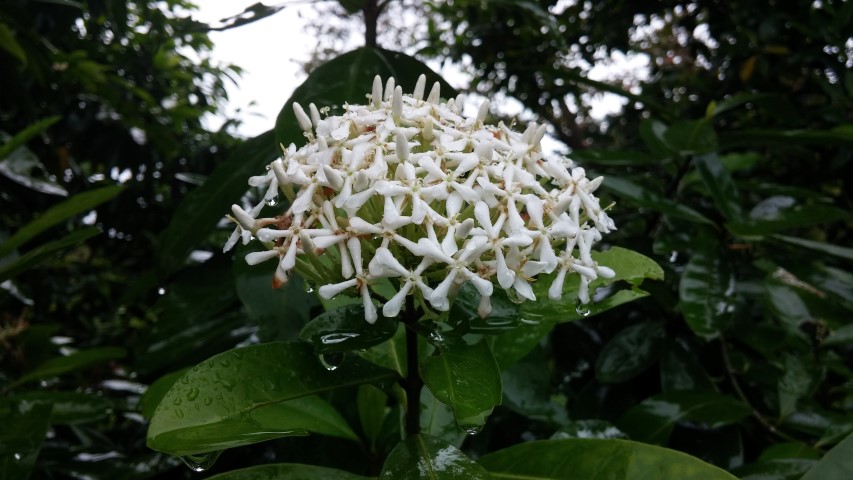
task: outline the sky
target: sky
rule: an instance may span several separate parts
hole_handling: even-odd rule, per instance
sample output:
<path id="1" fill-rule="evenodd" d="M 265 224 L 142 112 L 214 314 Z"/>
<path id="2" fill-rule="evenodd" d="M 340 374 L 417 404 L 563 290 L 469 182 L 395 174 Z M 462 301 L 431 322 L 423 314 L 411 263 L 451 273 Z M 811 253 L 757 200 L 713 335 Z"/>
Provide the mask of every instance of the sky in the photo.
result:
<path id="1" fill-rule="evenodd" d="M 210 38 L 215 45 L 211 55 L 215 61 L 240 66 L 245 71 L 236 84 L 228 84 L 229 102 L 225 109 L 228 115 L 233 115 L 239 110 L 242 123 L 237 132 L 250 138 L 271 129 L 280 110 L 292 93 L 306 78 L 299 64 L 307 60 L 314 40 L 303 31 L 307 21 L 304 17 L 312 17 L 313 7 L 310 3 L 293 0 L 285 8 L 269 17 L 243 26 L 219 32 L 210 32 Z M 198 2 L 199 10 L 192 13 L 194 19 L 216 25 L 221 19 L 237 15 L 259 0 L 209 1 Z M 589 72 L 590 79 L 605 80 L 616 72 L 628 70 L 637 71 L 643 69 L 644 58 L 626 58 L 615 58 L 615 65 L 595 65 Z M 618 111 L 625 100 L 612 94 L 594 96 L 592 116 L 601 119 L 609 112 Z M 460 70 L 452 65 L 442 65 L 427 61 L 429 66 L 440 73 L 454 88 L 465 88 L 468 82 Z M 516 100 L 504 99 L 491 99 L 493 107 L 508 115 L 518 115 L 524 110 Z M 475 113 L 482 99 L 473 96 L 464 111 Z M 217 129 L 223 120 L 211 117 L 208 125 Z M 357 36 L 351 48 L 360 46 L 361 37 Z M 559 150 L 558 145 L 545 145 L 546 150 Z M 265 1 L 271 6 L 279 3 L 272 1 Z"/>

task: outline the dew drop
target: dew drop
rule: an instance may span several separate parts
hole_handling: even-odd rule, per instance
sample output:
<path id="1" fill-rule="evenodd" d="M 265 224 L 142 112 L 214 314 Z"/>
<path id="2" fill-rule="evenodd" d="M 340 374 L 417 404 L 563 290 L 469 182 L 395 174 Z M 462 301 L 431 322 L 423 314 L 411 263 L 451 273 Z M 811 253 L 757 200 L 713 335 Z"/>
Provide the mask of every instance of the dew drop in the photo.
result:
<path id="1" fill-rule="evenodd" d="M 327 371 L 333 371 L 337 369 L 343 362 L 345 357 L 345 353 L 330 353 L 326 354 L 322 354 L 318 356 L 320 362 Z"/>
<path id="2" fill-rule="evenodd" d="M 166 293 L 166 289 L 163 287 L 159 287 L 158 290 L 158 294 L 160 295 L 164 295 Z"/>
<path id="3" fill-rule="evenodd" d="M 174 411 L 176 417 L 179 418 L 179 419 L 184 417 L 184 413 L 182 409 L 180 408 L 176 408 Z"/>
<path id="4" fill-rule="evenodd" d="M 14 459 L 18 461 L 22 459 L 22 454 L 17 452 L 15 452 L 14 455 Z"/>
<path id="5" fill-rule="evenodd" d="M 220 451 L 219 451 L 183 456 L 179 457 L 190 469 L 196 472 L 203 472 L 211 468 L 222 452 Z"/>
<path id="6" fill-rule="evenodd" d="M 305 292 L 310 294 L 314 292 L 314 289 L 310 284 L 306 283 L 304 285 Z"/>
<path id="7" fill-rule="evenodd" d="M 578 303 L 575 310 L 577 314 L 583 317 L 589 316 L 591 312 L 590 308 L 588 308 L 585 304 L 579 303 Z"/>
<path id="8" fill-rule="evenodd" d="M 437 331 L 433 331 L 429 333 L 428 338 L 430 342 L 437 346 L 441 346 L 443 344 L 444 340 L 443 336 Z"/>
<path id="9" fill-rule="evenodd" d="M 213 400 L 209 397 L 204 397 L 203 402 L 205 406 L 209 406 L 212 404 Z"/>
<path id="10" fill-rule="evenodd" d="M 322 335 L 320 338 L 320 342 L 325 345 L 335 344 L 351 339 L 357 338 L 359 335 L 358 333 L 348 332 L 336 332 L 331 334 Z"/>
<path id="11" fill-rule="evenodd" d="M 678 252 L 673 250 L 670 254 L 669 261 L 670 263 L 674 263 L 677 261 L 679 254 Z"/>
<path id="12" fill-rule="evenodd" d="M 193 401 L 198 397 L 199 393 L 199 389 L 193 387 L 188 391 L 187 396 L 187 400 L 189 401 Z"/>
<path id="13" fill-rule="evenodd" d="M 277 205 L 278 201 L 278 197 L 276 196 L 273 197 L 269 199 L 267 199 L 266 204 L 271 207 L 273 207 Z"/>
<path id="14" fill-rule="evenodd" d="M 172 403 L 173 403 L 173 405 L 177 406 L 182 404 L 182 399 L 178 397 L 179 398 L 175 398 Z"/>
<path id="15" fill-rule="evenodd" d="M 463 429 L 466 433 L 467 435 L 472 436 L 476 435 L 482 431 L 483 427 L 482 425 L 480 426 L 467 426 L 463 427 Z"/>

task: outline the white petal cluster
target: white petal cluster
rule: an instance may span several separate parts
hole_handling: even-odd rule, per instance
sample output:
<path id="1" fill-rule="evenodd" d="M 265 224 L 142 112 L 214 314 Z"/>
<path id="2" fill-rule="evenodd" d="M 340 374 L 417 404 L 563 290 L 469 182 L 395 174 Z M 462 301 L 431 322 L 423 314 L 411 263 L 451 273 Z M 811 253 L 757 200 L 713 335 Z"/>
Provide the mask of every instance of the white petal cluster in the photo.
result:
<path id="1" fill-rule="evenodd" d="M 346 105 L 343 116 L 324 116 L 312 103 L 307 114 L 297 102 L 293 105 L 295 116 L 309 143 L 304 146 L 283 148 L 283 156 L 268 165 L 266 174 L 250 178 L 248 184 L 265 190 L 264 201 L 248 211 L 234 204 L 231 219 L 238 225 L 224 249 L 229 251 L 241 238 L 245 245 L 253 236 L 265 244 L 267 250 L 248 254 L 246 260 L 250 265 L 275 258 L 278 263 L 272 285 L 282 286 L 294 270 L 319 286 L 319 294 L 327 300 L 343 292 L 362 297 L 368 323 L 376 321 L 378 313 L 372 297 L 377 283 L 389 278 L 400 288 L 383 302 L 382 315 L 389 317 L 398 315 L 408 294 L 439 311 L 449 310 L 452 294 L 467 281 L 481 293 L 480 315 L 487 316 L 491 310 L 490 298 L 496 283 L 513 298 L 536 300 L 531 284 L 538 275 L 556 272 L 549 289 L 549 298 L 561 298 L 565 276 L 573 271 L 580 275 L 579 301 L 589 303 L 588 283 L 598 277 L 613 277 L 613 269 L 595 264 L 589 251 L 614 225 L 593 194 L 603 177 L 591 180 L 567 158 L 543 158 L 540 142 L 546 127 L 532 124 L 521 134 L 500 123 L 496 126 L 483 124 L 490 106 L 486 100 L 474 118 L 461 116 L 461 98 L 441 103 L 438 82 L 424 100 L 425 78 L 421 76 L 412 95 L 405 95 L 392 77 L 384 86 L 377 76 L 367 105 Z M 290 204 L 281 216 L 257 218 L 265 203 L 284 195 Z"/>

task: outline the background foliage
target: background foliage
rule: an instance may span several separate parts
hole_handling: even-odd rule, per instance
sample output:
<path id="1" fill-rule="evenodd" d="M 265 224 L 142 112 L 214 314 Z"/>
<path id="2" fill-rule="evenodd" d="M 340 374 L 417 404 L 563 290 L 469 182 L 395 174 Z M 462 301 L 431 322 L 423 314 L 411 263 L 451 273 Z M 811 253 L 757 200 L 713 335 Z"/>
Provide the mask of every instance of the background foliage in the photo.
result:
<path id="1" fill-rule="evenodd" d="M 421 399 L 423 436 L 401 439 L 393 378 L 402 374 L 400 332 L 380 331 L 375 338 L 387 341 L 359 355 L 322 352 L 350 384 L 316 385 L 311 396 L 270 386 L 277 399 L 298 398 L 248 415 L 217 415 L 215 433 L 238 438 L 259 423 L 272 433 L 320 432 L 228 449 L 208 471 L 230 479 L 301 475 L 404 477 L 387 465 L 407 466 L 443 450 L 466 477 L 526 474 L 559 479 L 566 450 L 580 453 L 571 468 L 588 468 L 583 460 L 630 453 L 646 460 L 641 473 L 654 468 L 663 446 L 690 454 L 743 478 L 846 478 L 853 447 L 853 314 L 850 170 L 853 141 L 853 4 L 849 2 L 578 2 L 459 0 L 425 3 L 429 29 L 418 56 L 461 63 L 474 72 L 471 90 L 490 97 L 501 95 L 520 101 L 584 167 L 606 177 L 603 191 L 619 230 L 607 240 L 613 245 L 641 252 L 663 267 L 662 276 L 646 265 L 599 290 L 602 301 L 589 313 L 569 304 L 508 305 L 514 329 L 504 333 L 498 321 L 478 323 L 460 301 L 453 330 L 487 336 L 497 361 L 480 375 L 499 374 L 503 396 L 467 405 L 475 415 L 494 406 L 487 425 L 472 437 L 453 425 L 453 411 L 425 390 Z M 275 130 L 248 141 L 205 128 L 200 118 L 224 100 L 224 83 L 239 70 L 210 63 L 208 27 L 187 18 L 188 2 L 56 2 L 19 0 L 0 5 L 0 202 L 0 306 L 0 426 L 0 478 L 188 478 L 194 474 L 176 459 L 145 446 L 147 423 L 164 397 L 174 406 L 200 393 L 176 384 L 210 367 L 226 391 L 242 399 L 263 394 L 228 389 L 228 384 L 275 382 L 274 369 L 230 372 L 211 365 L 241 352 L 262 364 L 321 369 L 311 349 L 296 339 L 311 340 L 309 322 L 326 308 L 297 280 L 278 292 L 267 288 L 272 273 L 218 253 L 226 234 L 216 223 L 245 189 L 245 179 L 276 155 L 277 141 L 299 141 L 292 117 L 282 115 Z M 374 73 L 397 76 L 407 89 L 425 66 L 408 56 L 366 47 L 318 66 L 292 99 L 332 106 L 363 92 Z M 617 53 L 649 56 L 650 71 L 646 77 L 591 81 L 588 69 Z M 151 446 L 176 453 L 187 443 L 174 421 L 165 430 L 152 421 Z M 590 115 L 591 102 L 603 91 L 622 97 L 624 110 L 599 122 Z M 370 20 L 381 18 L 383 2 L 340 2 L 342 9 Z M 450 346 L 428 362 L 465 361 Z M 209 468 L 214 454 L 185 458 L 194 468 Z M 258 6 L 251 19 L 273 14 L 277 9 Z M 425 362 L 423 375 L 434 386 L 433 369 Z M 631 465 L 624 466 L 615 477 L 632 478 Z M 330 86 L 351 77 L 350 90 Z M 231 469 L 273 463 L 232 474 Z M 622 439 L 601 444 L 580 439 Z M 696 460 L 683 455 L 684 470 Z"/>

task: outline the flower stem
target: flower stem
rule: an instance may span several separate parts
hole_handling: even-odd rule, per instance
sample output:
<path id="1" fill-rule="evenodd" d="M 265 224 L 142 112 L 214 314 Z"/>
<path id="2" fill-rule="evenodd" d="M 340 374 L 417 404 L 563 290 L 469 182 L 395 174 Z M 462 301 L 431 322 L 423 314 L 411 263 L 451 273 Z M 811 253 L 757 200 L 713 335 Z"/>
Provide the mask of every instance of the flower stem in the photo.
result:
<path id="1" fill-rule="evenodd" d="M 407 435 L 416 435 L 420 433 L 420 395 L 423 382 L 419 373 L 418 335 L 415 326 L 419 316 L 415 304 L 413 296 L 408 296 L 403 314 L 403 321 L 406 327 L 407 374 L 403 385 L 407 398 L 405 425 Z"/>

